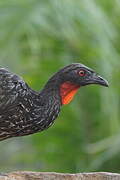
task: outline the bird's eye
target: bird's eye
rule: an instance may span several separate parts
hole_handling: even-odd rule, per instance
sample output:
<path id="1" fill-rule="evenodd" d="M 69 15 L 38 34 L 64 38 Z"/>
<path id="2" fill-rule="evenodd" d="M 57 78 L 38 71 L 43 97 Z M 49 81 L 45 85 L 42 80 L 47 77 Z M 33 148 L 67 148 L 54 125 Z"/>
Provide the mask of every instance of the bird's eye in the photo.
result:
<path id="1" fill-rule="evenodd" d="M 84 70 L 80 70 L 79 72 L 79 76 L 83 77 L 84 75 L 85 77 L 85 71 Z"/>

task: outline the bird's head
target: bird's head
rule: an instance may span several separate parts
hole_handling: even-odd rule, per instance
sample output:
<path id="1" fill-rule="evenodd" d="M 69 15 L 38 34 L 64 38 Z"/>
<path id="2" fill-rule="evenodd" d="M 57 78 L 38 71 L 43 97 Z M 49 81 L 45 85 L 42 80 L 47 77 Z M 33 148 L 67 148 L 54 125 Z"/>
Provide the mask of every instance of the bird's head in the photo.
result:
<path id="1" fill-rule="evenodd" d="M 63 82 L 63 83 L 68 81 L 69 82 L 70 82 L 79 86 L 85 86 L 91 84 L 97 84 L 108 87 L 108 82 L 100 76 L 94 71 L 86 66 L 82 64 L 76 63 L 72 63 L 74 64 L 71 64 L 65 67 L 58 72 L 61 82 Z"/>
<path id="2" fill-rule="evenodd" d="M 56 85 L 59 86 L 61 99 L 62 99 L 62 104 L 68 104 L 73 98 L 76 93 L 80 87 L 92 84 L 97 84 L 99 85 L 108 87 L 108 82 L 100 76 L 93 70 L 82 64 L 78 63 L 73 63 L 63 68 L 59 71 L 52 77 L 50 81 L 52 80 L 54 83 L 55 79 L 57 81 Z"/>

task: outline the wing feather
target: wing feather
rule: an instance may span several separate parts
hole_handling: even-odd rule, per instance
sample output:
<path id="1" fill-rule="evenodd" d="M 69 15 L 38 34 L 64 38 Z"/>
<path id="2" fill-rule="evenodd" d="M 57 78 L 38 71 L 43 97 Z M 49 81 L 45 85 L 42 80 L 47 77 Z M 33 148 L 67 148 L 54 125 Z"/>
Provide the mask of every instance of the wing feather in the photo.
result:
<path id="1" fill-rule="evenodd" d="M 28 88 L 27 84 L 21 79 L 23 78 L 21 78 L 15 74 L 14 74 L 3 68 L 0 68 L 0 114 L 3 109 L 6 109 L 11 105 L 18 103 L 19 97 L 20 97 L 24 96 L 27 92 Z"/>

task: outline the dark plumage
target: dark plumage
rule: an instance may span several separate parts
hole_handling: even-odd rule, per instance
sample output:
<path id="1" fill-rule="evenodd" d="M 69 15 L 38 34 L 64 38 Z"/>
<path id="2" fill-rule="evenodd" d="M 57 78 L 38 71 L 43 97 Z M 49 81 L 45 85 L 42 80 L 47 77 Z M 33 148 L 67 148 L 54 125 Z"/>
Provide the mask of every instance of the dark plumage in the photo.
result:
<path id="1" fill-rule="evenodd" d="M 49 80 L 43 89 L 39 93 L 33 90 L 18 76 L 14 74 L 3 68 L 0 68 L 0 140 L 3 140 L 7 138 L 32 134 L 43 130 L 47 128 L 52 125 L 54 121 L 57 117 L 60 111 L 60 107 L 64 104 L 68 104 L 72 99 L 74 95 L 77 91 L 79 87 L 84 86 L 90 84 L 99 84 L 104 86 L 108 86 L 108 82 L 99 76 L 92 70 L 82 64 L 76 63 L 65 67 L 58 72 L 54 75 Z"/>

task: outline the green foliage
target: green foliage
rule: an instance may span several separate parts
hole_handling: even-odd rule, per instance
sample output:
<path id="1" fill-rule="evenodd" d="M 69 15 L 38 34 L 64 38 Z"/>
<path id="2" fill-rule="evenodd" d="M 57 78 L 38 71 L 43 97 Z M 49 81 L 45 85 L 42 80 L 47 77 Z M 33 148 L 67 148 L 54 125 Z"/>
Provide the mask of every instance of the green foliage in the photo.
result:
<path id="1" fill-rule="evenodd" d="M 120 44 L 120 25 L 119 21 L 120 17 L 120 4 L 119 0 L 110 1 L 100 0 L 86 0 L 82 1 L 68 0 L 45 0 L 28 0 L 24 1 L 10 0 L 0 0 L 0 65 L 6 67 L 24 77 L 25 81 L 34 89 L 39 90 L 53 73 L 63 66 L 73 62 L 81 62 L 93 68 L 109 80 L 110 84 L 109 89 L 97 86 L 81 88 L 80 92 L 71 104 L 63 107 L 60 116 L 52 127 L 46 131 L 31 136 L 12 139 L 0 142 L 0 170 L 28 170 L 43 171 L 74 172 L 93 171 L 97 170 L 102 171 L 109 171 L 120 172 L 119 166 L 120 140 L 120 113 L 119 109 L 120 99 L 120 86 L 119 82 L 120 74 L 120 60 L 119 62 L 120 50 L 119 46 Z"/>

